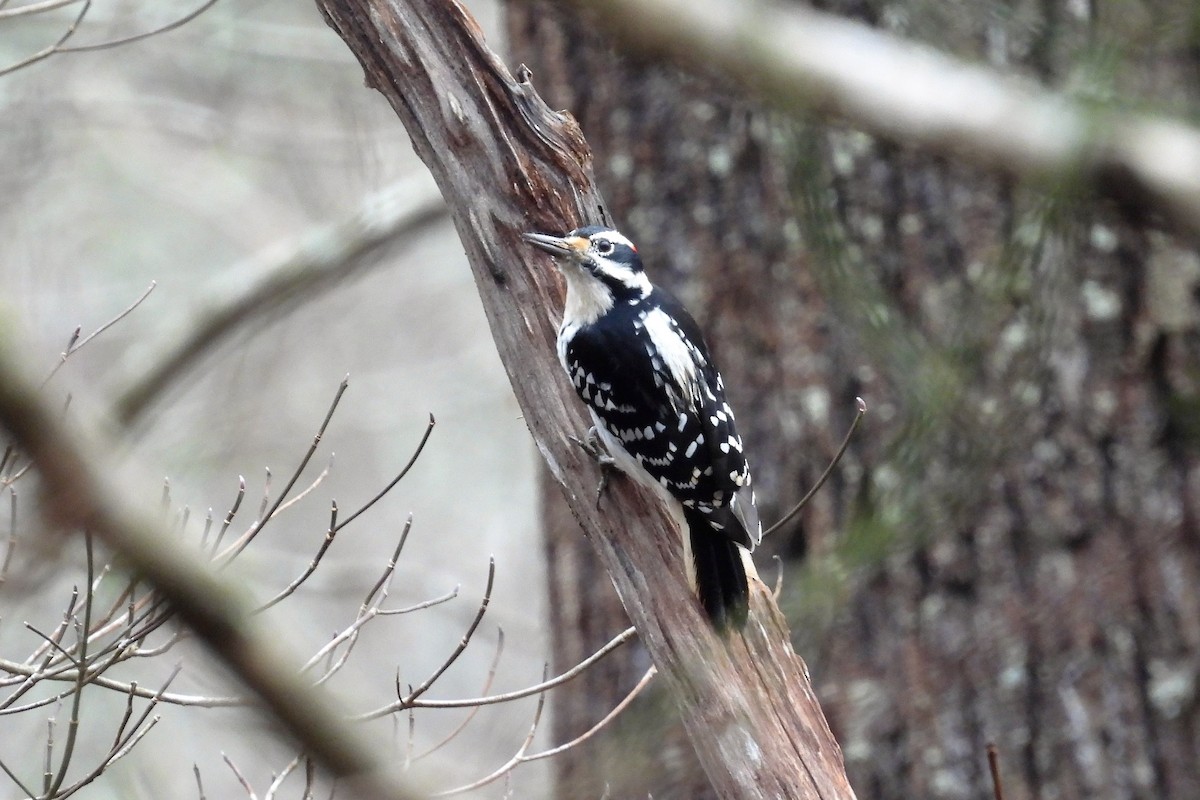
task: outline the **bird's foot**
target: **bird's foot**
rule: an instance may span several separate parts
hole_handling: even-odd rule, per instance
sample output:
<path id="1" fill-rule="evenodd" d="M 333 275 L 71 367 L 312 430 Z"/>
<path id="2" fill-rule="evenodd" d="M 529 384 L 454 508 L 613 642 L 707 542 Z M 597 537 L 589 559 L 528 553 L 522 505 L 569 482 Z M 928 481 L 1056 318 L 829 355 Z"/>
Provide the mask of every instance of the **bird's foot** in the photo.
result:
<path id="1" fill-rule="evenodd" d="M 596 492 L 596 506 L 599 507 L 600 501 L 608 485 L 611 472 L 616 468 L 614 458 L 605 449 L 598 436 L 596 428 L 592 425 L 583 441 L 571 434 L 568 438 L 583 449 L 599 466 L 601 471 L 601 477 Z"/>

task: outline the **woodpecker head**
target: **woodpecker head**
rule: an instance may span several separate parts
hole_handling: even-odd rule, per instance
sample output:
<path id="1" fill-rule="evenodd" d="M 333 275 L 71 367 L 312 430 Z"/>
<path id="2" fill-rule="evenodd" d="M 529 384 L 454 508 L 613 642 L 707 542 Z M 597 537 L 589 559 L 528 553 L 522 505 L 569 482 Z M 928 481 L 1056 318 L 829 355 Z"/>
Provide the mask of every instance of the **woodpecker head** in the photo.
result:
<path id="1" fill-rule="evenodd" d="M 613 298 L 641 298 L 649 294 L 651 287 L 634 244 L 617 230 L 600 226 L 588 226 L 574 230 L 562 237 L 532 233 L 521 235 L 525 241 L 553 255 L 562 269 L 568 283 L 568 292 L 596 295 L 603 292 L 608 295 L 610 307 Z"/>

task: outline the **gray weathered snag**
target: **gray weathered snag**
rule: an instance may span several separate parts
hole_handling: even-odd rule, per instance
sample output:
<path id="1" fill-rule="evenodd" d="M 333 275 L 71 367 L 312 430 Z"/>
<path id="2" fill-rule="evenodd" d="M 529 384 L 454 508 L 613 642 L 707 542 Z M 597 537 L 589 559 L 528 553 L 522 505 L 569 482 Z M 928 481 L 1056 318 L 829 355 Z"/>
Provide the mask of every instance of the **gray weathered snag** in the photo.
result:
<path id="1" fill-rule="evenodd" d="M 709 629 L 685 582 L 678 536 L 656 504 L 628 481 L 615 481 L 599 510 L 593 502 L 597 467 L 566 437 L 586 431 L 586 419 L 557 362 L 553 342 L 562 305 L 562 284 L 548 258 L 530 251 L 518 240 L 522 231 L 560 231 L 603 219 L 602 202 L 591 180 L 590 153 L 572 117 L 551 111 L 540 99 L 525 75 L 517 81 L 487 48 L 472 17 L 452 0 L 317 0 L 325 16 L 362 63 L 368 84 L 385 94 L 444 194 L 466 251 L 501 358 L 535 440 L 580 523 L 600 555 L 644 643 L 677 702 L 699 758 L 720 796 L 728 798 L 852 798 L 841 756 L 814 695 L 801 659 L 791 650 L 786 624 L 762 583 L 752 586 L 752 616 L 744 636 L 722 641 Z"/>

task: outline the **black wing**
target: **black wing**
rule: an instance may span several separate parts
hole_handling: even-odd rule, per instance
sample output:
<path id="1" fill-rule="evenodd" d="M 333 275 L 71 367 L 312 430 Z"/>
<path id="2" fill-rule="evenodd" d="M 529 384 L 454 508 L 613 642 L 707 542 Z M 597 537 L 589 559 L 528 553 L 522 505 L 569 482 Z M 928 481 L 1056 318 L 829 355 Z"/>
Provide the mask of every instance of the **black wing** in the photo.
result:
<path id="1" fill-rule="evenodd" d="M 695 367 L 696 386 L 679 385 L 644 323 L 645 306 L 615 307 L 601 323 L 579 329 L 566 348 L 566 366 L 576 390 L 612 436 L 619 440 L 646 472 L 686 506 L 703 511 L 724 509 L 732 503 L 738 491 L 749 484 L 749 472 L 732 412 L 725 399 L 723 385 L 696 323 L 677 300 L 656 288 L 653 299 L 669 321 L 673 332 L 683 341 Z M 750 537 L 757 537 L 757 518 L 742 521 Z M 743 537 L 731 529 L 728 534 L 740 541 Z"/>

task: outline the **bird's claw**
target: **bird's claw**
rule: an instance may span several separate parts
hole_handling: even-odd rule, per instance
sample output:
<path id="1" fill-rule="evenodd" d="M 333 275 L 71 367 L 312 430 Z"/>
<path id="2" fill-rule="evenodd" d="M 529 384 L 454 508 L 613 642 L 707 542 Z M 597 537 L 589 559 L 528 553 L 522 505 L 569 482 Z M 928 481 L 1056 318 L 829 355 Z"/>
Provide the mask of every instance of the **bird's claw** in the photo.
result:
<path id="1" fill-rule="evenodd" d="M 600 441 L 595 426 L 590 427 L 584 441 L 573 435 L 568 435 L 568 438 L 586 452 L 599 466 L 601 470 L 601 477 L 596 492 L 595 506 L 599 507 L 600 501 L 609 482 L 610 473 L 615 467 L 615 459 L 606 451 Z"/>

